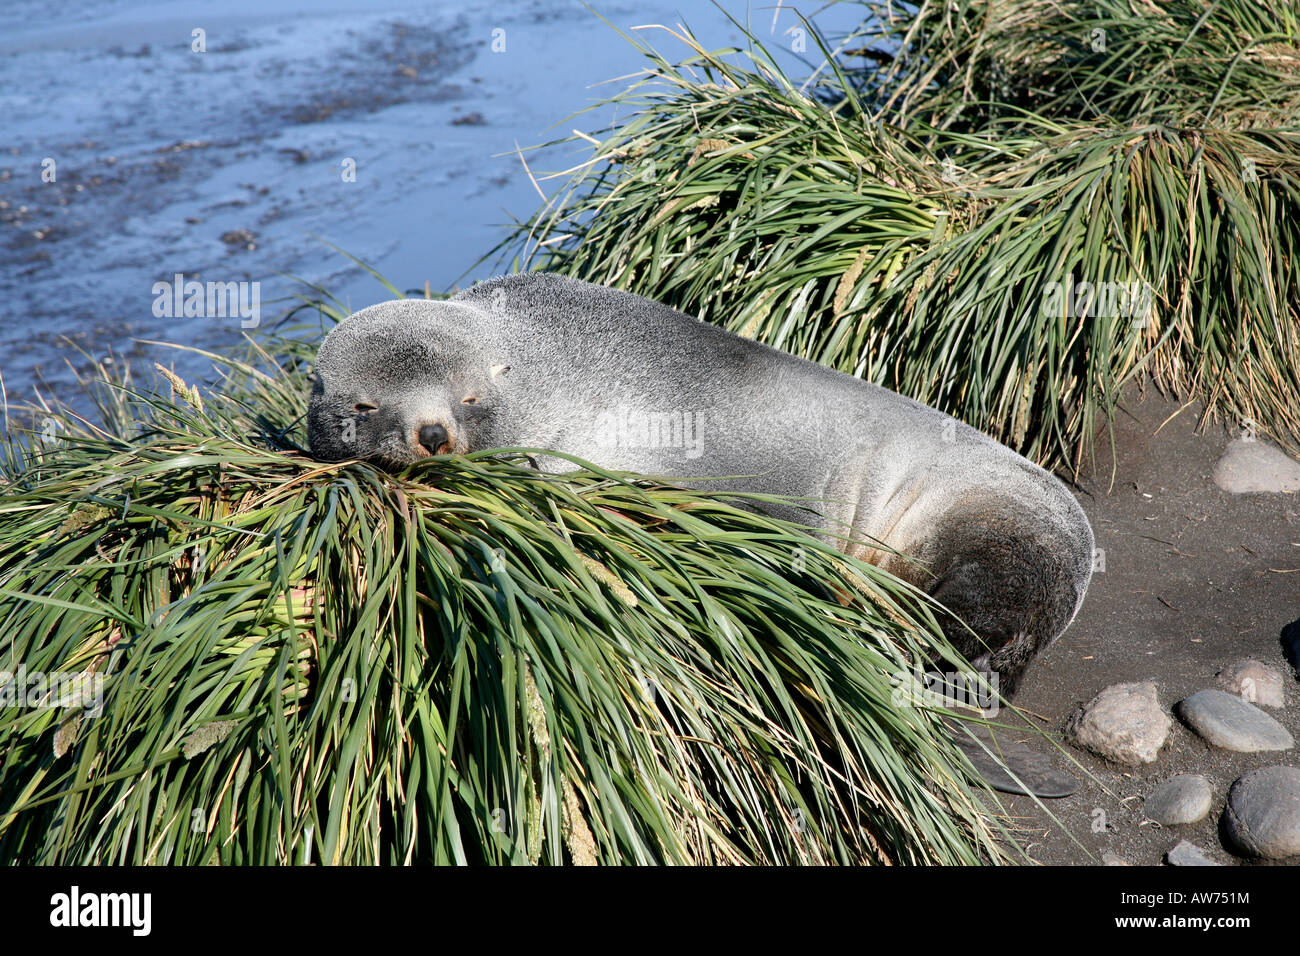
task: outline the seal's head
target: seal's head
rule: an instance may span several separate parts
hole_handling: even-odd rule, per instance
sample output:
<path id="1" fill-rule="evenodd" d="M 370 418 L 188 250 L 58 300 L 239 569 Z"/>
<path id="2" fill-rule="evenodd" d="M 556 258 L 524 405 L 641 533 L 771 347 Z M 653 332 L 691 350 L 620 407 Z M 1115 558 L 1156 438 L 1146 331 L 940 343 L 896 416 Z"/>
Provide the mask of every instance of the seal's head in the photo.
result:
<path id="1" fill-rule="evenodd" d="M 499 396 L 499 379 L 508 366 L 491 363 L 482 344 L 473 338 L 477 309 L 458 303 L 411 299 L 383 303 L 363 310 L 340 323 L 326 337 L 319 350 L 315 367 L 315 382 L 308 409 L 308 436 L 313 456 L 325 461 L 365 459 L 387 468 L 398 469 L 430 455 L 467 452 L 492 445 L 490 431 Z"/>

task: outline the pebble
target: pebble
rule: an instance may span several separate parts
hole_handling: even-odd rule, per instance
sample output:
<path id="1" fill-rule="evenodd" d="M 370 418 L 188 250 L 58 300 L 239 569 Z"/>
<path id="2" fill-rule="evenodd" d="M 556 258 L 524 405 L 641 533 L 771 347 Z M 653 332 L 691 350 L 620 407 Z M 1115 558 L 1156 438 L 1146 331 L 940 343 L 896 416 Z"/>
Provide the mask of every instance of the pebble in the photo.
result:
<path id="1" fill-rule="evenodd" d="M 1172 722 L 1159 706 L 1156 686 L 1150 682 L 1111 685 L 1104 689 L 1086 705 L 1075 711 L 1068 721 L 1065 730 L 1067 738 L 1077 745 L 1118 763 L 1133 766 L 1154 762 L 1168 735 Z"/>
<path id="2" fill-rule="evenodd" d="M 1204 851 L 1197 846 L 1183 839 L 1168 852 L 1166 858 L 1171 865 L 1180 866 L 1219 866 L 1224 865 L 1207 857 Z"/>
<path id="3" fill-rule="evenodd" d="M 1252 771 L 1239 778 L 1230 788 L 1223 818 L 1223 828 L 1227 841 L 1235 851 L 1245 856 L 1269 859 L 1279 859 L 1300 854 L 1300 769 L 1284 766 L 1271 766 Z"/>
<path id="4" fill-rule="evenodd" d="M 1253 659 L 1244 659 L 1230 664 L 1217 674 L 1218 684 L 1226 691 L 1236 695 L 1248 702 L 1276 708 L 1284 705 L 1284 680 L 1281 671 Z"/>
<path id="5" fill-rule="evenodd" d="M 1198 774 L 1173 776 L 1160 784 L 1149 794 L 1144 802 L 1143 810 L 1145 817 L 1164 826 L 1195 823 L 1203 818 L 1210 810 L 1212 798 L 1210 786 L 1206 778 Z"/>
<path id="6" fill-rule="evenodd" d="M 1219 690 L 1208 689 L 1195 692 L 1175 706 L 1179 716 L 1200 736 L 1212 745 L 1229 750 L 1248 753 L 1289 749 L 1294 746 L 1294 740 L 1285 728 L 1262 710 L 1234 695 Z"/>
<path id="7" fill-rule="evenodd" d="M 1229 443 L 1214 470 L 1214 480 L 1219 487 L 1231 493 L 1290 492 L 1300 491 L 1300 464 L 1277 448 L 1257 440 L 1238 439 Z"/>

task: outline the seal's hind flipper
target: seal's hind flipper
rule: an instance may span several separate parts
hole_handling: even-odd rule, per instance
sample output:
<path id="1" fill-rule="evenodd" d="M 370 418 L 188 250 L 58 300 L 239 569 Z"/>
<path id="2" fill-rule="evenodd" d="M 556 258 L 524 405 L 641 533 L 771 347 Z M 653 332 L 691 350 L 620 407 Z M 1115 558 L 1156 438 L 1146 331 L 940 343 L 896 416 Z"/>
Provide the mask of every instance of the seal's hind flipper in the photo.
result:
<path id="1" fill-rule="evenodd" d="M 1023 743 L 1014 740 L 1006 730 L 1000 730 L 994 735 L 985 727 L 966 725 L 954 729 L 954 740 L 967 756 L 987 786 L 992 789 L 1012 794 L 1031 795 L 1045 799 L 1066 797 L 1076 792 L 1078 785 L 1072 776 L 1055 768 L 1048 755 L 1033 751 Z"/>

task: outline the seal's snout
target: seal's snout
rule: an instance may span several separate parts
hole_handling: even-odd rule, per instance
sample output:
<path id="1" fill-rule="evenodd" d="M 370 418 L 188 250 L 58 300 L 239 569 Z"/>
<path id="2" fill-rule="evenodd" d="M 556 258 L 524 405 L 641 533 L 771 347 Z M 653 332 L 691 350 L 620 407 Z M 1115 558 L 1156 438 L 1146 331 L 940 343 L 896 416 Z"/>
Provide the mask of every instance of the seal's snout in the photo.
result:
<path id="1" fill-rule="evenodd" d="M 454 449 L 447 428 L 440 424 L 423 425 L 418 432 L 418 442 L 430 455 L 445 454 L 449 453 Z"/>

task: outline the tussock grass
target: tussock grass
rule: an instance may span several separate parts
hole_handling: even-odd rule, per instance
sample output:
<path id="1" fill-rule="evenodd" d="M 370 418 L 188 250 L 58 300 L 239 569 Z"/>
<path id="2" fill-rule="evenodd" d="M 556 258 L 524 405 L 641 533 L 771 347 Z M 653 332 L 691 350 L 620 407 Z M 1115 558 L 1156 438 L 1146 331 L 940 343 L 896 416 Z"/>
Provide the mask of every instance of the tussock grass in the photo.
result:
<path id="1" fill-rule="evenodd" d="M 900 391 L 976 425 L 1044 464 L 1075 466 L 1126 383 L 1144 380 L 1259 430 L 1300 454 L 1300 125 L 1300 5 L 1235 0 L 1152 4 L 971 0 L 956 3 L 864 4 L 864 23 L 854 35 L 832 44 L 817 37 L 824 63 L 802 84 L 782 72 L 756 36 L 742 57 L 674 31 L 690 52 L 676 63 L 638 36 L 649 63 L 646 74 L 614 98 L 623 121 L 593 144 L 590 160 L 565 173 L 550 200 L 501 247 L 520 267 L 558 271 L 658 298 L 742 334 Z M 1052 283 L 1093 286 L 1092 303 L 1051 299 Z M 1141 292 L 1129 308 L 1115 290 Z"/>
<path id="2" fill-rule="evenodd" d="M 101 387 L 98 426 L 48 406 L 37 415 L 59 419 L 54 443 L 11 426 L 0 481 L 0 669 L 103 678 L 101 699 L 88 686 L 77 707 L 0 706 L 0 858 L 13 863 L 970 863 L 1008 860 L 1014 851 L 966 788 L 969 766 L 949 741 L 938 712 L 895 702 L 892 676 L 944 645 L 933 607 L 904 585 L 789 528 L 700 495 L 589 469 L 566 477 L 541 475 L 510 458 L 440 458 L 393 477 L 361 463 L 320 465 L 300 452 L 311 342 L 284 341 L 244 360 L 227 360 L 224 387 L 202 394 L 176 379 L 160 395 L 117 382 Z"/>

